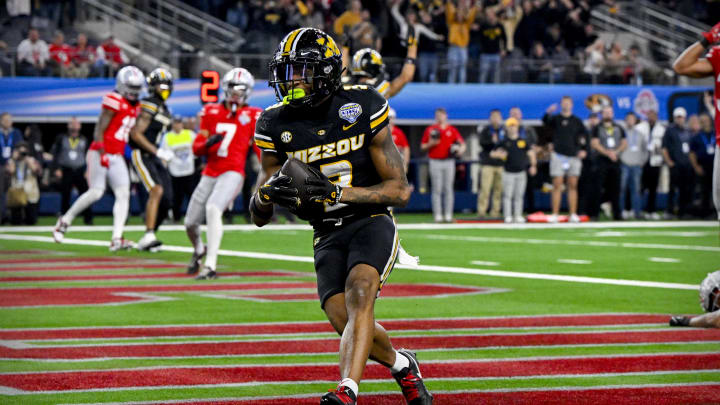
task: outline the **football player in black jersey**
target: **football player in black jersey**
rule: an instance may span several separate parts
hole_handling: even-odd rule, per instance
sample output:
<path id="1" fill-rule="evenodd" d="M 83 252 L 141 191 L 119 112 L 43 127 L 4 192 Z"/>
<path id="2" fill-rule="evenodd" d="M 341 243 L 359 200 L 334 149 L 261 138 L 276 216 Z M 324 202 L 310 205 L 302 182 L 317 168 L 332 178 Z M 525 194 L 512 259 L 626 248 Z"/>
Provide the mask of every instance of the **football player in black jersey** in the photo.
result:
<path id="1" fill-rule="evenodd" d="M 173 200 L 171 179 L 165 164 L 175 156 L 172 151 L 160 148 L 161 138 L 167 128 L 171 123 L 171 114 L 166 105 L 166 101 L 171 95 L 173 87 L 173 79 L 170 72 L 162 68 L 156 68 L 146 77 L 150 95 L 140 101 L 140 112 L 134 127 L 130 133 L 130 145 L 132 149 L 132 164 L 141 181 L 149 195 L 146 205 L 145 218 L 146 232 L 137 245 L 138 250 L 153 250 L 162 244 L 155 236 L 155 232 L 166 217 Z"/>
<path id="2" fill-rule="evenodd" d="M 408 404 L 430 404 L 432 400 L 423 383 L 415 354 L 405 349 L 395 350 L 382 326 L 374 321 L 374 302 L 394 263 L 398 249 L 397 231 L 386 207 L 406 205 L 410 195 L 402 159 L 388 130 L 388 103 L 376 90 L 363 85 L 341 86 L 340 77 L 342 68 L 341 55 L 333 39 L 323 32 L 313 28 L 301 28 L 291 32 L 282 40 L 270 63 L 270 84 L 281 102 L 266 109 L 257 121 L 255 140 L 262 153 L 262 171 L 257 182 L 260 186 L 251 199 L 250 206 L 253 222 L 260 227 L 267 224 L 273 212 L 273 203 L 293 207 L 299 189 L 290 187 L 290 179 L 277 171 L 290 156 L 321 171 L 326 177 L 307 181 L 306 191 L 319 210 L 304 213 L 314 228 L 314 255 L 318 289 L 321 306 L 333 327 L 342 336 L 340 347 L 340 382 L 335 390 L 323 395 L 320 404 L 355 404 L 360 380 L 368 358 L 385 365 L 400 385 Z"/>
<path id="3" fill-rule="evenodd" d="M 400 74 L 392 80 L 388 81 L 384 63 L 381 54 L 375 50 L 368 48 L 364 48 L 355 52 L 351 61 L 343 60 L 344 65 L 349 65 L 349 75 L 342 79 L 345 84 L 365 84 L 373 87 L 383 96 L 388 99 L 398 94 L 406 84 L 413 80 L 416 68 L 416 62 L 418 46 L 418 40 L 411 25 L 409 25 L 406 41 L 407 45 L 407 54 Z M 343 52 L 348 53 L 350 49 L 347 43 L 343 48 Z"/>

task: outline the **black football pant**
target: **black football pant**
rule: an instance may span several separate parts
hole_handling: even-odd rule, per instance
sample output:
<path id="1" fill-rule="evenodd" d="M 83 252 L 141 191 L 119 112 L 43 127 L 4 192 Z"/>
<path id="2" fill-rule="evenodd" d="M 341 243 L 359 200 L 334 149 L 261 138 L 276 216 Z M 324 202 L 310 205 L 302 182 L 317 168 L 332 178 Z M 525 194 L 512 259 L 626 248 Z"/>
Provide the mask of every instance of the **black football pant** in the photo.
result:
<path id="1" fill-rule="evenodd" d="M 613 219 L 617 220 L 621 220 L 621 214 L 619 206 L 620 190 L 620 162 L 611 162 L 608 158 L 600 157 L 597 161 L 593 191 L 595 197 L 593 201 L 592 217 L 597 217 L 600 210 L 600 204 L 605 200 L 611 201 Z"/>
<path id="2" fill-rule="evenodd" d="M 700 204 L 698 214 L 699 216 L 704 217 L 711 215 L 714 211 L 714 208 L 712 200 L 712 186 L 713 168 L 713 164 L 711 161 L 710 164 L 706 164 L 702 165 L 704 173 L 703 177 L 698 177 L 697 180 L 700 186 Z"/>
<path id="3" fill-rule="evenodd" d="M 652 213 L 656 211 L 657 190 L 659 182 L 660 173 L 661 167 L 656 167 L 646 164 L 643 169 L 642 179 L 643 189 L 648 191 L 647 205 L 645 211 L 649 213 Z"/>
<path id="4" fill-rule="evenodd" d="M 132 162 L 137 174 L 148 193 L 156 185 L 160 185 L 164 191 L 158 207 L 154 231 L 157 231 L 162 222 L 166 219 L 174 201 L 173 192 L 173 187 L 170 175 L 166 167 L 158 157 L 138 150 L 133 150 L 132 155 Z"/>
<path id="5" fill-rule="evenodd" d="M 78 190 L 78 195 L 81 195 L 88 190 L 88 185 L 85 177 L 86 165 L 75 169 L 67 167 L 61 168 L 62 176 L 60 185 L 61 199 L 61 213 L 66 213 L 70 206 L 70 200 L 72 189 L 75 188 Z M 88 224 L 92 223 L 92 210 L 90 205 L 83 213 L 84 223 Z"/>
<path id="6" fill-rule="evenodd" d="M 10 208 L 10 223 L 13 225 L 36 225 L 38 218 L 38 207 L 39 203 L 29 203 L 23 207 Z"/>
<path id="7" fill-rule="evenodd" d="M 182 209 L 183 204 L 186 198 L 189 203 L 193 191 L 197 185 L 200 177 L 195 173 L 190 175 L 177 177 L 172 176 L 171 178 L 173 193 L 173 204 L 172 208 L 173 212 L 173 217 L 175 221 L 179 221 L 184 213 Z"/>
<path id="8" fill-rule="evenodd" d="M 675 201 L 677 196 L 677 215 L 681 217 L 689 213 L 692 201 L 692 194 L 695 184 L 694 179 L 696 174 L 690 165 L 676 165 L 670 171 L 670 188 L 668 194 L 667 212 L 671 214 L 675 214 Z"/>

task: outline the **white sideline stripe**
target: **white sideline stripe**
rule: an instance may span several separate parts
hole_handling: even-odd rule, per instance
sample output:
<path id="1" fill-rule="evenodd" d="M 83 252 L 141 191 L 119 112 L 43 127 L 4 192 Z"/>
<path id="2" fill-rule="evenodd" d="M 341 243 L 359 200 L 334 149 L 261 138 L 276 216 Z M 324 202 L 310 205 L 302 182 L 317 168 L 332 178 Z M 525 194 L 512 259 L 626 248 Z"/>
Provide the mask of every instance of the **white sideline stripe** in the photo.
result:
<path id="1" fill-rule="evenodd" d="M 559 275 L 483 269 L 427 265 L 410 266 L 396 264 L 396 268 L 424 271 L 430 271 L 446 273 L 469 274 L 485 276 L 544 280 L 556 281 L 641 287 L 687 290 L 698 290 L 699 285 L 688 284 L 631 280 Z M 224 256 L 228 256 L 287 261 L 309 263 L 314 263 L 313 257 L 239 251 L 220 249 L 218 253 Z M 17 240 L 55 243 L 52 237 L 22 235 L 0 234 L 0 240 Z M 93 240 L 73 239 L 66 238 L 62 243 L 66 244 L 108 246 L 109 242 Z M 192 253 L 194 248 L 180 246 L 162 245 L 159 250 Z M 720 248 L 706 248 L 720 251 Z"/>
<path id="2" fill-rule="evenodd" d="M 596 334 L 638 332 L 655 333 L 677 331 L 677 328 L 668 327 L 659 329 L 626 329 L 604 330 L 562 331 L 540 331 L 497 333 L 471 333 L 473 330 L 460 330 L 468 333 L 422 335 L 403 333 L 407 331 L 392 333 L 392 337 L 402 338 L 425 337 L 444 337 L 449 338 L 458 337 L 491 337 L 506 336 L 549 335 L 567 335 L 592 333 Z M 177 341 L 140 342 L 116 341 L 105 343 L 50 344 L 35 345 L 26 343 L 19 345 L 14 349 L 31 348 L 43 349 L 48 348 L 106 347 L 113 346 L 141 346 L 164 345 L 210 344 L 235 343 L 235 341 L 224 339 L 219 340 Z M 285 341 L 301 341 L 325 339 L 331 334 L 333 338 L 335 335 L 330 332 L 322 334 L 304 334 L 300 335 L 296 334 L 292 336 L 272 335 L 278 337 L 272 338 L 258 339 L 259 335 L 242 335 L 248 339 L 237 340 L 241 343 L 254 343 Z"/>
<path id="3" fill-rule="evenodd" d="M 145 387 L 110 388 L 105 388 L 70 390 L 34 391 L 24 391 L 22 395 L 40 395 L 70 393 L 140 391 L 189 389 L 218 388 L 236 388 L 241 387 L 285 385 L 291 384 L 296 385 L 303 385 L 335 383 L 335 380 L 289 381 L 214 384 L 186 385 L 151 386 Z M 576 386 L 544 388 L 493 389 L 493 390 L 473 391 L 463 390 L 454 393 L 482 392 L 508 392 L 531 391 L 564 391 L 568 390 L 577 391 L 603 389 L 640 388 L 676 386 L 720 385 L 717 381 L 707 383 L 688 383 L 670 384 L 626 385 L 592 386 L 580 387 Z M 300 395 L 289 395 L 281 398 L 299 398 L 315 396 L 319 394 L 302 394 Z M 369 383 L 381 383 L 388 381 L 385 379 L 369 379 L 362 382 Z M 373 395 L 385 395 L 390 394 L 401 395 L 397 392 L 384 393 L 363 393 L 364 396 Z M 487 381 L 487 378 L 480 377 L 463 379 L 467 381 Z M 249 401 L 274 398 L 272 397 L 252 397 Z M 440 378 L 436 381 L 452 381 L 463 380 L 454 378 L 448 379 Z M 142 404 L 165 403 L 169 401 L 156 401 L 154 402 L 143 402 Z M 587 375 L 591 378 L 606 377 L 601 374 L 596 376 Z M 538 377 L 550 379 L 556 377 L 553 375 Z M 232 399 L 236 401 L 245 401 L 244 397 Z M 585 375 L 575 375 L 571 378 L 580 378 Z M 123 404 L 141 404 L 137 401 Z M 212 402 L 208 399 L 196 402 Z M 440 391 L 432 391 L 436 393 L 451 393 Z M 663 371 L 656 375 L 666 375 Z M 655 375 L 655 372 L 651 372 L 646 375 Z M 700 374 L 695 371 L 688 374 Z M 511 377 L 515 379 L 523 379 L 520 377 Z M 425 379 L 430 382 L 434 379 Z M 559 378 L 568 378 L 563 376 Z"/>
<path id="4" fill-rule="evenodd" d="M 501 264 L 499 262 L 487 261 L 483 261 L 477 260 L 475 261 L 471 261 L 471 264 L 475 265 L 484 266 L 497 266 Z"/>
<path id="5" fill-rule="evenodd" d="M 181 369 L 185 370 L 192 369 L 246 368 L 261 367 L 269 368 L 293 366 L 328 366 L 337 365 L 336 361 L 330 362 L 291 363 L 281 364 L 247 364 L 203 365 L 167 365 L 120 368 L 80 369 L 40 371 L 8 372 L 0 372 L 0 376 L 5 375 L 59 374 L 66 373 L 122 372 L 127 371 L 146 371 L 172 369 Z M 582 360 L 605 359 L 617 359 L 631 357 L 650 357 L 700 355 L 716 355 L 717 352 L 710 351 L 706 352 L 678 352 L 635 354 L 586 355 L 564 356 L 542 356 L 474 359 L 428 360 L 422 360 L 422 364 L 447 364 L 470 363 L 486 363 L 520 361 L 526 362 L 556 360 Z M 638 373 L 649 373 L 651 371 Z"/>
<path id="6" fill-rule="evenodd" d="M 33 331 L 82 330 L 105 329 L 149 329 L 156 328 L 160 329 L 178 327 L 200 327 L 245 326 L 263 326 L 305 324 L 321 324 L 326 325 L 328 321 L 291 321 L 287 322 L 262 322 L 240 323 L 200 324 L 174 324 L 152 325 L 89 326 L 85 327 L 21 328 L 2 328 L 0 331 L 5 332 L 10 331 L 14 332 Z M 553 317 L 575 317 L 625 315 L 632 316 L 667 315 L 663 313 L 644 313 L 622 312 L 600 312 L 598 313 L 586 313 L 525 315 L 473 317 L 460 317 L 408 318 L 391 318 L 378 320 L 378 322 L 385 321 L 432 321 L 441 320 L 445 321 L 450 320 L 483 320 L 514 319 L 516 318 L 527 319 Z"/>
<path id="7" fill-rule="evenodd" d="M 202 344 L 245 343 L 279 342 L 290 341 L 302 341 L 328 339 L 324 336 L 314 336 L 311 334 L 306 334 L 301 336 L 294 336 L 290 338 L 279 336 L 276 338 L 256 339 L 257 335 L 247 335 L 248 338 L 237 341 L 224 340 L 179 341 L 123 342 L 122 341 L 102 343 L 55 344 L 29 345 L 31 348 L 40 349 L 63 348 L 96 347 L 100 347 L 121 346 L 125 347 L 134 346 L 158 346 Z M 399 331 L 390 335 L 394 338 L 407 338 L 436 337 L 454 338 L 475 337 L 501 337 L 543 335 L 566 335 L 589 334 L 610 334 L 634 332 L 651 333 L 662 333 L 679 330 L 669 326 L 665 328 L 653 329 L 629 329 L 569 331 L 539 331 L 500 333 L 470 333 L 471 331 L 461 330 L 468 333 L 419 335 L 403 333 L 406 331 Z"/>
<path id="8" fill-rule="evenodd" d="M 540 245 L 545 244 L 562 245 L 583 246 L 623 248 L 629 248 L 673 250 L 690 250 L 716 252 L 720 252 L 720 247 L 710 246 L 661 244 L 647 243 L 621 242 L 597 241 L 562 240 L 523 238 L 497 237 L 466 236 L 444 235 L 437 235 L 431 234 L 429 235 L 417 236 L 428 239 L 474 242 L 535 244 Z M 404 237 L 417 237 L 414 235 L 407 235 Z"/>
<path id="9" fill-rule="evenodd" d="M 546 388 L 526 388 L 479 390 L 475 389 L 451 390 L 433 390 L 433 393 L 441 394 L 484 393 L 490 393 L 497 392 L 501 393 L 510 392 L 547 391 L 578 391 L 599 390 L 622 389 L 651 388 L 698 386 L 711 386 L 716 385 L 720 388 L 720 383 L 714 382 L 699 382 L 695 383 L 644 384 L 590 386 L 570 386 Z M 172 400 L 144 401 L 140 402 L 116 402 L 59 404 L 62 405 L 142 405 L 165 404 L 189 404 L 201 402 L 236 402 L 241 401 L 250 404 L 254 401 L 264 400 L 285 399 L 300 399 L 316 397 L 319 394 L 313 393 L 311 394 L 303 394 L 279 396 L 272 396 L 234 397 L 215 398 Z M 363 397 L 369 397 L 383 395 L 401 395 L 396 391 L 377 391 L 375 392 L 362 392 Z"/>
<path id="10" fill-rule="evenodd" d="M 558 263 L 571 264 L 592 264 L 592 261 L 588 260 L 574 259 L 558 259 L 557 261 Z"/>
<path id="11" fill-rule="evenodd" d="M 20 395 L 30 393 L 27 391 L 21 390 L 10 387 L 4 386 L 0 386 L 0 395 Z"/>
<path id="12" fill-rule="evenodd" d="M 241 339 L 251 337 L 259 338 L 264 337 L 292 338 L 297 336 L 301 338 L 310 337 L 322 338 L 328 335 L 336 336 L 335 332 L 329 331 L 327 332 L 294 332 L 282 333 L 210 335 L 161 335 L 149 336 L 115 337 L 61 338 L 36 338 L 24 340 L 0 340 L 0 346 L 14 348 L 49 347 L 42 344 L 38 345 L 37 342 L 64 342 L 100 340 L 111 342 L 138 341 L 160 339 L 158 340 L 183 339 L 187 343 L 203 343 L 212 338 L 219 339 L 219 342 L 230 341 L 230 339 Z M 499 327 L 476 328 L 422 329 L 406 329 L 390 332 L 393 337 L 395 333 L 402 332 L 402 336 L 436 336 L 432 335 L 416 335 L 412 333 L 435 331 L 458 332 L 479 332 L 475 334 L 485 335 L 483 331 L 509 330 L 528 331 L 538 331 L 535 333 L 549 333 L 555 330 L 576 328 L 582 330 L 576 332 L 600 333 L 608 330 L 643 331 L 656 329 L 647 329 L 660 325 L 655 323 L 640 324 L 602 325 L 552 326 Z M 665 330 L 672 330 L 669 328 L 661 328 Z"/>
<path id="13" fill-rule="evenodd" d="M 681 262 L 681 260 L 673 258 L 652 257 L 651 257 L 648 260 L 652 262 L 665 263 L 677 263 Z"/>
<path id="14" fill-rule="evenodd" d="M 697 227 L 718 227 L 717 221 L 669 221 L 647 222 L 609 221 L 607 222 L 595 222 L 571 224 L 567 223 L 549 224 L 537 223 L 515 224 L 493 223 L 467 223 L 445 224 L 424 223 L 406 224 L 397 224 L 399 230 L 446 230 L 469 229 L 505 229 L 509 230 L 524 229 L 602 229 L 606 231 L 613 228 L 638 229 Z M 261 232 L 291 230 L 312 230 L 312 227 L 306 224 L 272 224 L 259 228 L 252 224 L 222 225 L 225 231 Z M 0 233 L 26 232 L 51 233 L 55 226 L 1 226 Z M 91 226 L 73 226 L 69 228 L 74 232 L 112 232 L 112 225 L 93 225 Z M 124 231 L 145 232 L 145 225 L 129 225 L 124 227 Z M 185 227 L 181 225 L 163 225 L 163 231 L 185 231 Z"/>
<path id="15" fill-rule="evenodd" d="M 451 348 L 421 349 L 417 353 L 432 352 L 490 351 L 514 349 L 544 349 L 589 348 L 605 348 L 633 346 L 638 347 L 642 346 L 701 345 L 717 343 L 713 341 L 678 341 L 672 342 L 608 343 L 590 344 L 552 345 L 504 346 L 494 346 L 470 348 Z M 256 354 L 234 355 L 207 355 L 155 357 L 107 357 L 72 359 L 49 359 L 27 358 L 0 358 L 0 361 L 20 361 L 34 363 L 91 363 L 111 361 L 138 360 L 174 360 L 197 359 L 234 359 L 286 357 L 291 354 L 283 353 L 281 354 Z M 292 356 L 301 356 L 337 355 L 337 351 L 332 352 L 306 353 L 291 353 Z M 650 354 L 636 353 L 627 356 Z M 658 353 L 659 356 L 667 353 Z M 599 355 L 604 358 L 608 355 Z M 709 354 L 716 354 L 715 351 Z"/>

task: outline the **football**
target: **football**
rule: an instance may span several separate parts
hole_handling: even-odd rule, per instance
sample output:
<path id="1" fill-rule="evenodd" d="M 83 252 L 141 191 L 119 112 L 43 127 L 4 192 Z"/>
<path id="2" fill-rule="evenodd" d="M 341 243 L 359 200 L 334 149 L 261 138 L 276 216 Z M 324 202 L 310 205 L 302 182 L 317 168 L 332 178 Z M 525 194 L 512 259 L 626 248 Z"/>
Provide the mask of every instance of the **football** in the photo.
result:
<path id="1" fill-rule="evenodd" d="M 281 174 L 290 177 L 291 181 L 290 187 L 297 188 L 300 201 L 300 207 L 291 211 L 296 215 L 302 219 L 308 219 L 322 212 L 323 204 L 310 201 L 310 196 L 307 192 L 306 179 L 313 177 L 319 178 L 323 175 L 318 171 L 305 163 L 297 159 L 289 158 L 283 165 L 280 171 Z"/>

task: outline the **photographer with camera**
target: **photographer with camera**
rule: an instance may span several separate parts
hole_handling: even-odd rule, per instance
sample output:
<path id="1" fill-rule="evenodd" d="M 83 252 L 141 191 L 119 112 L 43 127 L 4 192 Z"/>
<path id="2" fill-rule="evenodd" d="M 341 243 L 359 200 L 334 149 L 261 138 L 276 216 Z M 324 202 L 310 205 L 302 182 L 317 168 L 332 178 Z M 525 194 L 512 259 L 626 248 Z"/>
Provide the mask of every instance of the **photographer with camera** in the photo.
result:
<path id="1" fill-rule="evenodd" d="M 4 224 L 6 207 L 6 191 L 9 184 L 9 176 L 6 176 L 6 165 L 12 156 L 12 152 L 23 139 L 22 134 L 17 128 L 13 127 L 13 123 L 11 114 L 7 112 L 3 112 L 0 116 L 0 224 Z"/>
<path id="2" fill-rule="evenodd" d="M 7 204 L 10 211 L 10 222 L 14 225 L 26 224 L 27 225 L 34 225 L 37 221 L 38 202 L 40 195 L 37 177 L 42 174 L 42 168 L 40 164 L 30 153 L 29 145 L 25 142 L 21 140 L 17 145 L 5 167 L 9 179 L 10 185 L 7 198 Z"/>
<path id="3" fill-rule="evenodd" d="M 435 123 L 425 129 L 421 142 L 421 151 L 428 152 L 432 194 L 432 209 L 435 222 L 452 222 L 454 199 L 455 158 L 462 156 L 466 149 L 466 145 L 458 130 L 448 123 L 447 111 L 441 107 L 435 110 Z"/>

